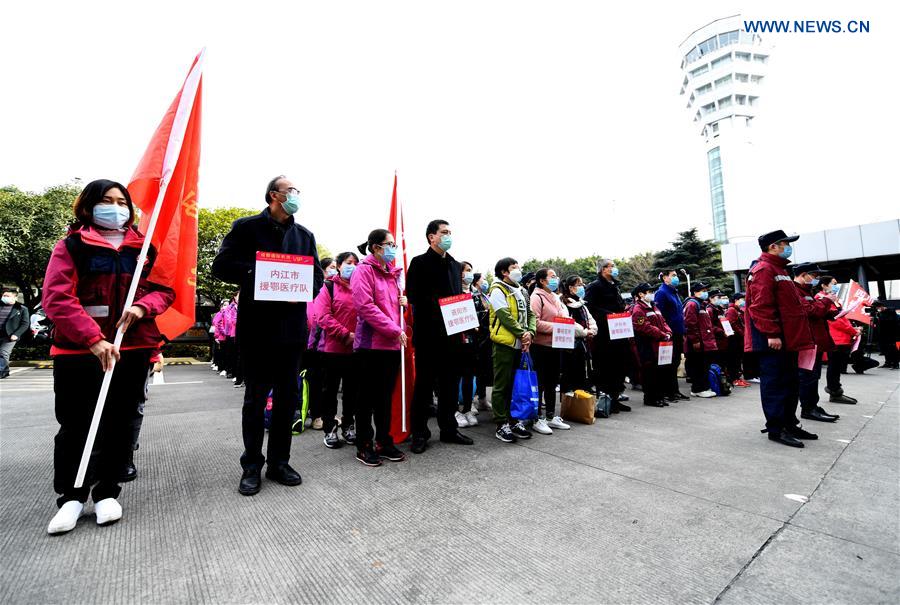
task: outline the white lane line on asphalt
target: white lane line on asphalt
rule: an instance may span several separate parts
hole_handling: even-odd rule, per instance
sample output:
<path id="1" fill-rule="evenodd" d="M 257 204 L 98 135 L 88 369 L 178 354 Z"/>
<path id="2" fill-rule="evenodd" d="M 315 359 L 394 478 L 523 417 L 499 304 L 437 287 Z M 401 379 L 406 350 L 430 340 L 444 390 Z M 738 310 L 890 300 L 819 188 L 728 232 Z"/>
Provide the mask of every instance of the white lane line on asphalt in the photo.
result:
<path id="1" fill-rule="evenodd" d="M 808 497 L 802 495 L 794 494 L 784 494 L 784 497 L 790 500 L 802 503 L 808 502 Z"/>
<path id="2" fill-rule="evenodd" d="M 836 441 L 841 443 L 848 444 L 852 442 L 850 440 L 840 439 L 836 439 Z"/>
<path id="3" fill-rule="evenodd" d="M 864 415 L 861 417 L 870 419 L 874 417 L 875 416 L 869 415 Z"/>
<path id="4" fill-rule="evenodd" d="M 154 384 L 149 385 L 151 386 L 167 386 L 172 385 L 195 384 L 202 384 L 204 381 L 182 381 L 178 382 L 169 382 Z"/>

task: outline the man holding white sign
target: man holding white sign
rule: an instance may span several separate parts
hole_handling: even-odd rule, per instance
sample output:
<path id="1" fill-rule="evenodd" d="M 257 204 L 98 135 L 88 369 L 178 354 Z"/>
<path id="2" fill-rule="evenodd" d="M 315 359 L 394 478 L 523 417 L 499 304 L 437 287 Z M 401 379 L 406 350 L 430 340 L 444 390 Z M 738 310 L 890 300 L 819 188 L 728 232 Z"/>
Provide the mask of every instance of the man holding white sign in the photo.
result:
<path id="1" fill-rule="evenodd" d="M 598 325 L 598 334 L 593 340 L 593 379 L 598 389 L 612 397 L 612 412 L 631 411 L 631 407 L 623 403 L 627 398 L 623 393 L 626 370 L 625 364 L 629 354 L 629 335 L 624 331 L 625 337 L 615 333 L 619 324 L 624 323 L 630 328 L 630 321 L 628 315 L 621 316 L 625 311 L 625 304 L 619 291 L 617 278 L 619 271 L 611 259 L 602 259 L 597 263 L 598 279 L 587 286 L 584 298 L 586 306 Z"/>
<path id="2" fill-rule="evenodd" d="M 280 176 L 270 180 L 265 193 L 267 207 L 259 215 L 238 219 L 224 239 L 212 266 L 214 277 L 241 286 L 237 320 L 237 340 L 244 366 L 246 387 L 242 415 L 243 454 L 240 459 L 243 472 L 238 491 L 244 495 L 254 495 L 260 490 L 262 465 L 267 462 L 266 477 L 284 485 L 300 485 L 301 477 L 289 464 L 291 441 L 291 423 L 299 402 L 298 376 L 307 338 L 306 303 L 313 299 L 323 284 L 324 276 L 319 266 L 315 237 L 310 231 L 295 222 L 294 215 L 299 209 L 299 192 L 288 178 Z M 267 455 L 262 454 L 266 400 L 270 390 L 274 394 Z"/>

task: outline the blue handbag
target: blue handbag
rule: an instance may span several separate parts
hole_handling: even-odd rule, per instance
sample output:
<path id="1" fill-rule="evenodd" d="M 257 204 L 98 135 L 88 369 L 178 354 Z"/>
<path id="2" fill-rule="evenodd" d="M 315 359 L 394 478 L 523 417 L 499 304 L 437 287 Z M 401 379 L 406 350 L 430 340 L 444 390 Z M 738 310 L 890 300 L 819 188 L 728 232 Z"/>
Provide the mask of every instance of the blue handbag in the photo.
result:
<path id="1" fill-rule="evenodd" d="M 537 375 L 533 368 L 532 360 L 529 353 L 523 351 L 519 368 L 515 371 L 510 406 L 510 417 L 519 420 L 537 419 L 539 412 L 540 400 Z"/>

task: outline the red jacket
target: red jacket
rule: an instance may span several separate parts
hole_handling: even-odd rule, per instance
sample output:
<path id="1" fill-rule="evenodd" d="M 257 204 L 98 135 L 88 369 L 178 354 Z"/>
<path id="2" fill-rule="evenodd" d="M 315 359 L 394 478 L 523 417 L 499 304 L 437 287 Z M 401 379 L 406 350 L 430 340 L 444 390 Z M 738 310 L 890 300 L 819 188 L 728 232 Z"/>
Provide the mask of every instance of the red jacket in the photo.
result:
<path id="1" fill-rule="evenodd" d="M 90 346 L 103 339 L 113 342 L 116 332 L 116 324 L 121 316 L 144 236 L 133 226 L 127 230 L 123 243 L 117 250 L 100 234 L 91 227 L 76 228 L 56 244 L 47 267 L 43 284 L 42 304 L 48 318 L 54 322 L 54 344 L 51 350 L 52 355 L 89 353 Z M 144 309 L 145 315 L 141 320 L 134 322 L 125 334 L 121 349 L 157 349 L 162 339 L 153 318 L 166 310 L 175 299 L 175 291 L 147 280 L 155 255 L 152 248 L 137 288 L 134 304 Z"/>
<path id="2" fill-rule="evenodd" d="M 632 320 L 638 354 L 642 363 L 657 364 L 659 342 L 672 341 L 672 331 L 666 322 L 663 316 L 655 304 L 649 304 L 642 301 L 636 301 L 631 309 Z"/>
<path id="3" fill-rule="evenodd" d="M 710 304 L 708 308 L 718 351 L 726 351 L 728 348 L 728 338 L 720 321 L 725 317 L 726 310 L 718 306 Z"/>
<path id="4" fill-rule="evenodd" d="M 830 335 L 833 341 L 836 346 L 848 346 L 852 344 L 853 339 L 857 336 L 857 332 L 846 316 L 828 322 Z"/>
<path id="5" fill-rule="evenodd" d="M 744 316 L 744 311 L 732 303 L 725 313 L 725 317 L 730 323 L 735 333 L 734 336 L 728 338 L 737 339 L 742 345 L 744 338 L 745 331 Z"/>
<path id="6" fill-rule="evenodd" d="M 786 267 L 789 260 L 764 252 L 755 266 L 750 270 L 746 295 L 746 322 L 747 328 L 744 341 L 745 351 L 763 352 L 769 350 L 768 338 L 781 338 L 784 350 L 795 351 L 812 348 L 814 344 L 806 312 Z"/>
<path id="7" fill-rule="evenodd" d="M 708 308 L 708 304 L 694 297 L 690 297 L 685 301 L 683 311 L 685 324 L 684 345 L 685 352 L 693 352 L 695 344 L 700 343 L 700 350 L 708 352 L 717 350 L 717 345 Z"/>
<path id="8" fill-rule="evenodd" d="M 808 317 L 810 328 L 818 353 L 826 353 L 834 349 L 834 342 L 830 336 L 827 320 L 834 318 L 839 311 L 833 301 L 824 297 L 813 297 L 811 286 L 803 285 L 795 281 L 794 284 Z"/>

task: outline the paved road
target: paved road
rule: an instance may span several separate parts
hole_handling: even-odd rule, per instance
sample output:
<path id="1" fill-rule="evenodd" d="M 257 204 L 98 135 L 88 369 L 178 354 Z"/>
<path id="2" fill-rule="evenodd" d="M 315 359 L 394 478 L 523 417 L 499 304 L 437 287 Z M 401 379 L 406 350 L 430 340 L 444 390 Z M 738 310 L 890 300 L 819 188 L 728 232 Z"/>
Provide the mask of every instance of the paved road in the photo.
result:
<path id="1" fill-rule="evenodd" d="M 54 510 L 51 459 L 54 424 L 51 370 L 21 369 L 0 384 L 0 603 L 92 602 L 567 603 L 900 603 L 900 413 L 897 372 L 882 370 L 846 377 L 845 390 L 861 399 L 858 406 L 825 406 L 843 415 L 837 424 L 811 426 L 821 438 L 800 451 L 769 442 L 759 432 L 762 423 L 757 386 L 720 400 L 694 400 L 663 409 L 636 407 L 634 412 L 512 446 L 494 440 L 489 424 L 465 430 L 477 441 L 474 447 L 434 445 L 426 454 L 373 470 L 358 464 L 349 449 L 326 451 L 317 432 L 295 437 L 292 462 L 305 478 L 301 487 L 290 488 L 264 481 L 262 493 L 250 499 L 237 495 L 241 393 L 203 366 L 167 367 L 165 386 L 153 386 L 138 460 L 139 479 L 123 489 L 124 519 L 103 529 L 89 515 L 68 536 L 50 537 L 43 532 Z"/>

